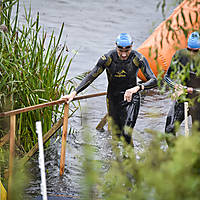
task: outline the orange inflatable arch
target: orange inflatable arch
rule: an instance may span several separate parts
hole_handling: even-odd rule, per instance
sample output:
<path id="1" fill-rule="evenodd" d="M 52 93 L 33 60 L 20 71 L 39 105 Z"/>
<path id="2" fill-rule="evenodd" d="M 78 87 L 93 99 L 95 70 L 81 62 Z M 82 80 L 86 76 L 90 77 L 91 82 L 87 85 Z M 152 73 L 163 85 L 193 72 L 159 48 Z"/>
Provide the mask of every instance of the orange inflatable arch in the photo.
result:
<path id="1" fill-rule="evenodd" d="M 150 36 L 137 50 L 146 57 L 152 70 L 157 78 L 159 72 L 163 72 L 163 76 L 165 74 L 170 64 L 172 57 L 176 51 L 176 50 L 187 47 L 187 36 L 192 32 L 200 29 L 200 5 L 198 0 L 186 0 L 181 3 L 167 19 L 160 24 Z M 141 80 L 146 81 L 144 76 L 140 70 L 137 75 Z"/>

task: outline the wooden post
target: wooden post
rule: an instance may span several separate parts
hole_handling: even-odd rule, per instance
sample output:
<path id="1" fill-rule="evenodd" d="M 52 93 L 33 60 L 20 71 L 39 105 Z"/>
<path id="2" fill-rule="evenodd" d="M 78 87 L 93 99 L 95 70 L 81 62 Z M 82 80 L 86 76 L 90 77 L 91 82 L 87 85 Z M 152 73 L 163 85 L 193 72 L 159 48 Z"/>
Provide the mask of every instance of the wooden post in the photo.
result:
<path id="1" fill-rule="evenodd" d="M 64 113 L 63 129 L 62 138 L 61 154 L 60 163 L 60 176 L 62 176 L 64 172 L 65 160 L 66 144 L 67 133 L 68 125 L 68 120 L 69 108 L 69 104 L 65 104 Z"/>
<path id="2" fill-rule="evenodd" d="M 13 165 L 15 150 L 15 138 L 16 122 L 16 115 L 11 115 L 10 118 L 10 144 L 9 161 L 9 172 L 8 189 L 8 200 L 11 200 L 12 198 L 12 189 L 13 185 L 12 181 L 13 171 Z"/>
<path id="3" fill-rule="evenodd" d="M 185 122 L 185 136 L 189 136 L 189 132 L 188 119 L 188 102 L 184 102 L 184 108 Z"/>
<path id="4" fill-rule="evenodd" d="M 106 114 L 101 120 L 97 126 L 96 127 L 97 130 L 103 130 L 103 128 L 107 122 L 107 120 L 108 114 Z"/>

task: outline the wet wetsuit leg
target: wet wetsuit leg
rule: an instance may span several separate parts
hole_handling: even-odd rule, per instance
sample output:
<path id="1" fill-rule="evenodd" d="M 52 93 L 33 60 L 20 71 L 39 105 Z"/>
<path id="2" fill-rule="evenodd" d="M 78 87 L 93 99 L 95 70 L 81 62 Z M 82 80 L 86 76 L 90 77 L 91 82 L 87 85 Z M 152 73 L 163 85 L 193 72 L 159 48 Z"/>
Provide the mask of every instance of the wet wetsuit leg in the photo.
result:
<path id="1" fill-rule="evenodd" d="M 198 126 L 196 127 L 199 132 L 200 130 L 200 103 L 199 102 L 195 102 L 195 105 L 192 107 L 190 107 L 190 113 L 192 117 L 192 124 L 196 123 L 198 124 L 194 124 Z"/>
<path id="2" fill-rule="evenodd" d="M 183 122 L 184 118 L 184 103 L 182 103 L 174 102 L 168 114 L 165 127 L 165 132 L 168 133 L 172 133 L 174 136 L 176 133 L 176 131 L 175 122 L 179 122 L 180 125 Z"/>
<path id="3" fill-rule="evenodd" d="M 183 122 L 184 118 L 184 103 L 180 103 L 176 101 L 177 102 L 173 102 L 173 105 L 171 107 L 167 116 L 165 128 L 165 133 L 170 134 L 174 134 L 172 135 L 176 136 L 176 123 L 177 121 L 180 125 Z M 169 146 L 172 146 L 172 142 L 171 140 L 167 138 L 166 140 Z"/>
<path id="4" fill-rule="evenodd" d="M 126 112 L 123 119 L 122 118 L 123 128 L 122 134 L 125 138 L 127 143 L 130 144 L 132 140 L 132 131 L 134 127 L 135 126 L 139 111 L 140 105 L 140 95 L 138 94 L 133 94 L 132 99 L 132 101 L 127 103 L 127 105 L 125 105 L 125 108 Z"/>
<path id="5" fill-rule="evenodd" d="M 108 99 L 108 111 L 109 115 L 112 119 L 113 124 L 111 125 L 114 126 L 114 130 L 116 133 L 116 134 L 118 137 L 123 136 L 128 144 L 131 144 L 132 138 L 132 130 L 135 125 L 139 111 L 140 103 L 140 95 L 138 94 L 134 94 L 132 98 L 132 101 L 130 102 L 123 101 L 123 98 L 119 98 L 114 100 Z"/>
<path id="6" fill-rule="evenodd" d="M 109 118 L 110 118 L 109 121 L 112 132 L 113 133 L 119 137 L 121 136 L 122 128 L 123 130 L 123 125 L 120 119 L 120 115 L 123 113 L 121 113 L 122 109 L 121 102 L 116 96 L 115 100 L 113 97 L 113 99 L 107 98 L 107 107 Z"/>

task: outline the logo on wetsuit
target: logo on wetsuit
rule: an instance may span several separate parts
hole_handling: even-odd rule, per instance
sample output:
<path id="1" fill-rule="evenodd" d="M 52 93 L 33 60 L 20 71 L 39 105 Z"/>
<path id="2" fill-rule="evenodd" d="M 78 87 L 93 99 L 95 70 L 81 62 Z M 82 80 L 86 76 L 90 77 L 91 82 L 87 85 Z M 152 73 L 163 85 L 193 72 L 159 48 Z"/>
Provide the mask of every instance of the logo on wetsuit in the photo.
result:
<path id="1" fill-rule="evenodd" d="M 127 72 L 125 70 L 121 70 L 121 72 L 115 72 L 117 73 L 113 76 L 118 77 L 126 77 Z"/>
<path id="2" fill-rule="evenodd" d="M 103 60 L 106 60 L 106 56 L 102 55 L 104 56 L 101 56 L 102 61 Z"/>

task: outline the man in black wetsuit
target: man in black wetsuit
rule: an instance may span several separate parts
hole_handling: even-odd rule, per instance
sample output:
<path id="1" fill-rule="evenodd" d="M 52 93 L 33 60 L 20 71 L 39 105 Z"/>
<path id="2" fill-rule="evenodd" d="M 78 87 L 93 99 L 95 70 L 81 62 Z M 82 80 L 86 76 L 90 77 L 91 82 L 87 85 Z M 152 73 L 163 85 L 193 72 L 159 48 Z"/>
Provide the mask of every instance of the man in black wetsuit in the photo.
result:
<path id="1" fill-rule="evenodd" d="M 192 117 L 192 123 L 196 122 L 200 123 L 200 104 L 198 100 L 199 96 L 199 92 L 197 91 L 200 86 L 200 37 L 198 32 L 194 32 L 189 35 L 187 48 L 179 50 L 175 53 L 173 57 L 169 68 L 164 78 L 168 85 L 177 91 L 173 94 L 176 99 L 178 96 L 178 100 L 174 101 L 172 106 L 168 114 L 165 127 L 165 132 L 168 134 L 172 133 L 166 139 L 169 146 L 173 146 L 174 137 L 176 133 L 177 129 L 184 119 L 184 103 L 181 98 L 185 92 L 187 98 L 191 99 L 193 103 L 189 108 L 189 113 Z M 200 126 L 198 125 L 199 130 L 200 130 Z M 174 81 L 176 78 L 176 82 Z"/>
<path id="2" fill-rule="evenodd" d="M 105 70 L 106 70 L 108 80 L 107 97 L 107 105 L 109 117 L 112 119 L 112 128 L 114 127 L 117 136 L 124 136 L 125 140 L 128 144 L 132 144 L 132 131 L 125 131 L 128 130 L 132 130 L 135 125 L 139 110 L 140 104 L 140 96 L 139 91 L 149 89 L 155 87 L 157 84 L 157 80 L 155 76 L 151 70 L 146 59 L 138 52 L 132 49 L 132 40 L 129 34 L 125 33 L 121 33 L 116 40 L 116 49 L 110 51 L 106 54 L 100 57 L 95 67 L 91 71 L 83 80 L 77 88 L 71 94 L 61 97 L 69 102 L 75 97 L 75 95 L 82 91 L 87 87 Z M 137 84 L 137 73 L 140 68 L 147 80 L 144 84 Z"/>

